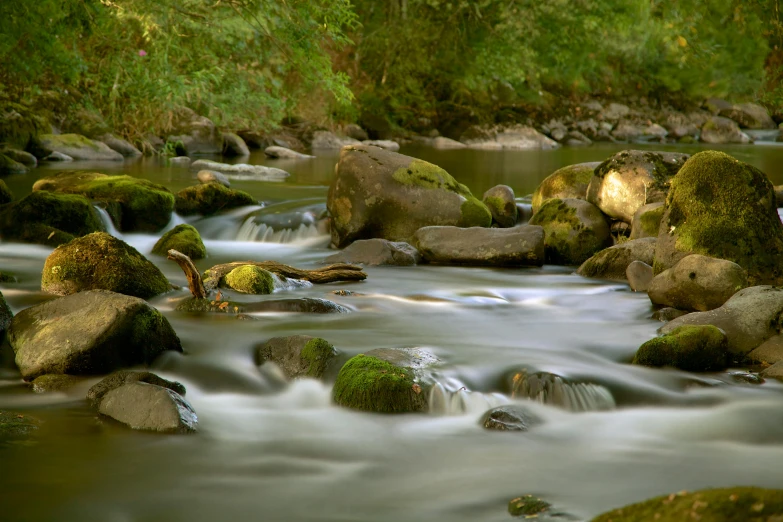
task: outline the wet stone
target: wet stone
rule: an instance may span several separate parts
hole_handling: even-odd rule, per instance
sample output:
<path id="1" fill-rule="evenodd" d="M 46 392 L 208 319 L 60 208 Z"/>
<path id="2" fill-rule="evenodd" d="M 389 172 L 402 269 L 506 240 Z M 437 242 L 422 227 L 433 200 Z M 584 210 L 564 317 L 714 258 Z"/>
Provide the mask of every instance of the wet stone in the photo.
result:
<path id="1" fill-rule="evenodd" d="M 526 432 L 532 427 L 542 423 L 541 419 L 529 411 L 529 409 L 520 405 L 507 405 L 491 409 L 485 413 L 482 418 L 480 423 L 485 429 L 501 431 L 519 431 Z"/>

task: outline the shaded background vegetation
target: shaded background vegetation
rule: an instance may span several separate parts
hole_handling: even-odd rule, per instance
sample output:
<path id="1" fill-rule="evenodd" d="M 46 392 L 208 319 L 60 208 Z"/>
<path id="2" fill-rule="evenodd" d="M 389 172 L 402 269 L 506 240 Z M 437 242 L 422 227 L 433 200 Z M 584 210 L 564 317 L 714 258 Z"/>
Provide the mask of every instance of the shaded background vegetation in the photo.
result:
<path id="1" fill-rule="evenodd" d="M 187 106 L 227 127 L 271 129 L 287 116 L 303 116 L 323 124 L 358 120 L 369 115 L 387 117 L 393 124 L 415 130 L 456 118 L 486 121 L 517 117 L 535 110 L 556 110 L 561 101 L 595 97 L 633 102 L 638 96 L 685 106 L 713 95 L 738 101 L 757 100 L 774 109 L 783 105 L 783 28 L 778 0 L 286 0 L 41 0 L 0 3 L 0 100 L 24 102 L 61 120 L 68 111 L 84 110 L 100 114 L 113 130 L 134 140 L 149 132 L 164 132 L 176 107 Z"/>

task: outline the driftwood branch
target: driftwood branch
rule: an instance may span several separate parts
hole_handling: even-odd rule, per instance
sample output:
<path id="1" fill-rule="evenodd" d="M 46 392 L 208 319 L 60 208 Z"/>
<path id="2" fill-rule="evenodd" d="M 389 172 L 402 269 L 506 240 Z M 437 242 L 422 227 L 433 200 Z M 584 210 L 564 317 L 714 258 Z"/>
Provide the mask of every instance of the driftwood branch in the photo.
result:
<path id="1" fill-rule="evenodd" d="M 320 284 L 343 281 L 360 281 L 366 279 L 367 275 L 359 266 L 340 263 L 312 270 L 299 269 L 280 263 L 272 261 L 240 261 L 213 266 L 207 272 L 208 277 L 203 283 L 207 291 L 211 291 L 217 287 L 221 279 L 235 268 L 245 265 L 254 265 L 268 271 L 284 277 L 309 281 L 315 284 Z"/>
<path id="2" fill-rule="evenodd" d="M 176 250 L 172 249 L 168 251 L 167 258 L 176 262 L 184 272 L 187 278 L 190 291 L 195 298 L 199 299 L 206 298 L 208 294 L 207 290 L 205 288 L 202 278 L 192 261 L 188 256 Z"/>

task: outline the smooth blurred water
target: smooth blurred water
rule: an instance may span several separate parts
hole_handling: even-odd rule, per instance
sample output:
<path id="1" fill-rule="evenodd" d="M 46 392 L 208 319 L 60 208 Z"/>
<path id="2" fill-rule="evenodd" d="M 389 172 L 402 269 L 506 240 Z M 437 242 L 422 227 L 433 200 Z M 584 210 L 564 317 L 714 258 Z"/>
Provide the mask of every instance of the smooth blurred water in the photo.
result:
<path id="1" fill-rule="evenodd" d="M 150 301 L 167 316 L 181 339 L 186 354 L 167 354 L 154 363 L 156 374 L 182 382 L 199 417 L 200 433 L 186 437 L 138 433 L 98 419 L 83 398 L 94 378 L 68 393 L 34 395 L 13 369 L 6 345 L 0 383 L 0 409 L 32 414 L 43 421 L 37 443 L 0 446 L 0 520 L 7 521 L 400 521 L 507 521 L 506 502 L 524 492 L 543 496 L 563 509 L 586 519 L 607 509 L 663 493 L 714 486 L 747 485 L 783 487 L 783 385 L 769 381 L 761 385 L 737 384 L 725 373 L 702 375 L 634 367 L 628 364 L 638 346 L 656 334 L 649 299 L 624 285 L 580 278 L 571 268 L 501 269 L 420 266 L 367 268 L 367 281 L 286 290 L 271 297 L 227 296 L 247 301 L 286 297 L 316 297 L 332 300 L 352 310 L 346 314 L 258 313 L 248 322 L 228 316 L 192 316 L 173 310 L 187 290 L 175 291 Z M 331 381 L 298 380 L 281 390 L 273 372 L 254 364 L 254 346 L 275 335 L 312 334 L 326 338 L 347 356 L 382 347 L 424 347 L 443 360 L 437 377 L 450 390 L 437 414 L 389 416 L 348 411 L 330 404 Z M 231 185 L 252 193 L 262 204 L 211 218 L 175 218 L 171 223 L 190 222 L 203 233 L 210 257 L 196 263 L 201 271 L 217 263 L 247 259 L 276 261 L 307 268 L 319 266 L 330 253 L 327 236 L 314 229 L 273 242 L 253 241 L 242 225 L 258 213 L 296 220 L 324 203 L 337 153 L 308 160 L 267 160 L 255 154 L 248 162 L 280 167 L 293 173 L 285 183 L 237 181 Z M 402 151 L 440 164 L 478 194 L 498 183 L 509 184 L 520 196 L 532 192 L 541 179 L 565 164 L 606 159 L 620 145 L 541 152 L 445 151 L 406 147 Z M 520 372 L 552 372 L 570 381 L 592 383 L 611 393 L 615 409 L 577 413 L 511 396 L 513 376 Z M 50 298 L 39 291 L 41 267 L 51 248 L 0 242 L 0 269 L 16 276 L 19 282 L 2 284 L 2 292 L 15 312 Z M 175 191 L 196 182 L 193 172 L 148 158 L 118 166 L 70 164 L 66 166 L 149 178 Z M 478 423 L 487 407 L 513 402 L 525 404 L 545 422 L 526 433 L 486 432 Z M 770 146 L 728 148 L 728 152 L 763 169 L 775 183 L 783 183 L 783 148 Z M 157 264 L 173 283 L 186 287 L 186 279 L 176 264 L 149 253 L 158 235 L 120 234 Z M 34 180 L 64 166 L 58 164 L 5 180 L 18 197 L 29 191 Z M 351 290 L 354 295 L 337 295 L 335 290 Z"/>

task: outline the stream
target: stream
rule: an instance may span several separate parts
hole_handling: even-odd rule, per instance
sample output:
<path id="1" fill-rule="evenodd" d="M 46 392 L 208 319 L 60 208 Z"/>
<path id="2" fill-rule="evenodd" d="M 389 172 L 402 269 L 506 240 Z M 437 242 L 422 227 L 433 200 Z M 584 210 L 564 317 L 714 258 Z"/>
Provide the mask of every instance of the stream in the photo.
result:
<path id="1" fill-rule="evenodd" d="M 174 284 L 184 287 L 149 301 L 166 316 L 181 339 L 185 354 L 165 353 L 151 367 L 157 375 L 183 383 L 199 420 L 199 434 L 163 435 L 138 432 L 99 419 L 83 398 L 98 376 L 66 393 L 35 394 L 20 378 L 7 342 L 0 353 L 0 409 L 33 415 L 43 421 L 36 441 L 0 446 L 0 521 L 144 522 L 258 521 L 398 521 L 489 522 L 509 520 L 507 501 L 524 493 L 541 496 L 562 510 L 586 520 L 606 510 L 665 493 L 739 484 L 783 488 L 783 383 L 747 384 L 735 374 L 744 368 L 706 375 L 628 365 L 639 345 L 657 334 L 650 301 L 624 284 L 582 278 L 570 267 L 503 269 L 428 266 L 368 268 L 365 282 L 319 285 L 282 291 L 273 296 L 326 298 L 352 310 L 345 314 L 256 313 L 247 322 L 228 315 L 191 315 L 175 311 L 176 302 L 188 294 L 186 278 L 177 265 L 150 252 L 160 234 L 122 234 L 114 232 L 154 262 Z M 201 231 L 209 256 L 195 263 L 201 271 L 219 263 L 246 259 L 273 260 L 303 268 L 317 268 L 330 253 L 328 236 L 307 218 L 323 211 L 338 154 L 335 150 L 308 160 L 268 160 L 259 152 L 242 161 L 279 167 L 292 173 L 284 183 L 232 181 L 232 187 L 249 192 L 264 204 L 207 218 L 174 216 L 170 227 L 187 221 Z M 446 403 L 438 412 L 394 416 L 356 412 L 331 405 L 331 381 L 299 380 L 282 388 L 274 372 L 254 364 L 254 347 L 270 337 L 298 334 L 323 337 L 347 356 L 382 347 L 423 347 L 444 361 L 438 373 Z M 532 193 L 541 180 L 565 164 L 603 160 L 628 146 L 600 145 L 537 152 L 438 150 L 406 146 L 400 152 L 439 164 L 479 196 L 496 184 L 509 184 L 519 197 Z M 611 396 L 614 405 L 577 412 L 511 396 L 513 375 L 548 371 L 571 381 L 596 383 Z M 194 173 L 154 157 L 113 165 L 80 163 L 45 165 L 28 174 L 5 179 L 17 199 L 28 193 L 36 179 L 63 169 L 89 169 L 151 179 L 175 192 L 196 182 Z M 40 276 L 49 247 L 0 242 L 0 268 L 19 279 L 0 287 L 14 313 L 52 297 L 40 292 Z M 544 422 L 525 433 L 487 431 L 478 423 L 483 413 L 494 405 L 523 403 Z M 775 184 L 783 184 L 783 147 L 758 145 L 721 148 L 764 171 Z M 644 146 L 648 149 L 696 152 L 704 147 Z"/>

